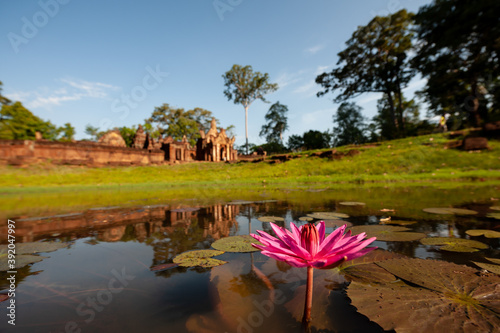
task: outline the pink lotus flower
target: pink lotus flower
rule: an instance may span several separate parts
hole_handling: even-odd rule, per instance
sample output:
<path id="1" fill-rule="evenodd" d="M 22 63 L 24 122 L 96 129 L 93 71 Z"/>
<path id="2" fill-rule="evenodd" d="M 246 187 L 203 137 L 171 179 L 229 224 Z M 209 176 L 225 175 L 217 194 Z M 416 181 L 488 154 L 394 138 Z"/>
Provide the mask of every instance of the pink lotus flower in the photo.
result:
<path id="1" fill-rule="evenodd" d="M 272 223 L 271 226 L 278 238 L 271 236 L 265 232 L 261 231 L 257 231 L 260 235 L 252 234 L 250 235 L 264 245 L 251 244 L 256 248 L 261 249 L 263 254 L 277 260 L 284 261 L 292 266 L 299 267 L 307 267 L 307 275 L 306 290 L 304 312 L 302 323 L 304 331 L 307 331 L 311 318 L 313 279 L 313 268 L 333 268 L 348 260 L 351 260 L 363 256 L 377 247 L 368 248 L 364 248 L 369 244 L 373 242 L 376 238 L 374 237 L 364 240 L 366 234 L 362 233 L 356 236 L 351 236 L 351 230 L 344 234 L 345 229 L 345 225 L 337 229 L 325 238 L 325 223 L 320 221 L 317 228 L 313 223 L 308 223 L 298 228 L 295 224 L 290 222 L 291 232 Z"/>
<path id="2" fill-rule="evenodd" d="M 291 232 L 272 223 L 271 226 L 278 238 L 271 236 L 265 232 L 257 230 L 258 235 L 252 234 L 250 235 L 264 245 L 251 244 L 256 248 L 261 249 L 263 254 L 277 260 L 284 261 L 292 266 L 299 267 L 330 268 L 337 266 L 345 261 L 354 259 L 363 256 L 377 247 L 368 248 L 364 248 L 376 239 L 375 237 L 363 240 L 367 234 L 363 233 L 352 237 L 350 231 L 344 234 L 345 229 L 345 225 L 337 229 L 325 238 L 325 225 L 322 220 L 317 227 L 310 223 L 298 228 L 295 224 L 290 223 Z"/>

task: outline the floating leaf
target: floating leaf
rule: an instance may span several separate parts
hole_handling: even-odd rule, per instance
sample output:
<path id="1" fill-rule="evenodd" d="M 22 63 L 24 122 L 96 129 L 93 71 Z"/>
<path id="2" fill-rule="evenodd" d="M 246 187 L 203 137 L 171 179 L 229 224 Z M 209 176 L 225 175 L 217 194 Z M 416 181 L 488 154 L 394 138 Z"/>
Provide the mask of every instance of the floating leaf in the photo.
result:
<path id="1" fill-rule="evenodd" d="M 324 220 L 325 226 L 325 227 L 329 227 L 333 228 L 340 227 L 345 224 L 347 228 L 352 226 L 353 224 L 350 222 L 342 220 Z"/>
<path id="2" fill-rule="evenodd" d="M 349 218 L 349 215 L 343 213 L 329 212 L 314 212 L 310 214 L 307 214 L 308 217 L 311 217 L 315 219 L 324 220 L 332 219 L 345 218 Z"/>
<path id="3" fill-rule="evenodd" d="M 406 256 L 380 249 L 376 249 L 361 257 L 344 263 L 334 269 L 344 276 L 349 281 L 354 281 L 368 283 L 381 283 L 390 282 L 396 280 L 396 277 L 381 267 L 375 264 L 377 262 L 390 259 L 403 258 Z"/>
<path id="4" fill-rule="evenodd" d="M 36 263 L 48 258 L 48 257 L 39 256 L 35 255 L 29 255 L 19 254 L 21 255 L 16 255 L 15 260 L 15 269 L 19 269 L 30 264 Z M 12 268 L 8 266 L 8 261 L 7 259 L 3 260 L 3 258 L 0 262 L 0 272 L 12 270 Z"/>
<path id="5" fill-rule="evenodd" d="M 379 285 L 370 285 L 352 282 L 347 291 L 353 305 L 363 314 L 380 325 L 385 330 L 391 330 L 407 332 L 492 332 L 500 328 L 500 277 L 493 275 L 478 275 L 476 270 L 472 268 L 442 261 L 417 259 L 393 259 L 376 263 L 393 274 L 417 286 L 413 287 L 402 282 Z"/>
<path id="6" fill-rule="evenodd" d="M 210 258 L 219 255 L 225 252 L 224 251 L 210 250 L 195 250 L 182 253 L 173 258 L 173 262 L 180 266 L 187 267 L 191 267 L 198 266 L 207 268 L 208 267 L 213 267 L 225 264 L 228 262 L 217 259 Z"/>
<path id="7" fill-rule="evenodd" d="M 485 244 L 478 241 L 459 238 L 441 237 L 432 237 L 420 240 L 421 243 L 425 245 L 433 245 L 442 246 L 438 249 L 442 250 L 454 252 L 475 252 L 480 251 L 477 249 L 487 249 L 488 245 Z"/>
<path id="8" fill-rule="evenodd" d="M 499 264 L 500 266 L 500 259 L 495 258 L 491 258 L 485 257 L 486 260 L 487 258 L 487 260 L 496 264 Z"/>
<path id="9" fill-rule="evenodd" d="M 254 252 L 259 250 L 255 248 L 251 245 L 252 243 L 256 244 L 260 244 L 259 242 L 249 235 L 241 235 L 237 236 L 224 237 L 218 240 L 211 244 L 214 249 L 215 249 L 227 252 Z"/>
<path id="10" fill-rule="evenodd" d="M 500 265 L 490 264 L 489 263 L 475 262 L 473 260 L 473 263 L 482 268 L 490 272 L 500 275 Z"/>
<path id="11" fill-rule="evenodd" d="M 490 213 L 486 215 L 487 217 L 496 219 L 500 219 L 500 213 Z"/>
<path id="12" fill-rule="evenodd" d="M 300 217 L 299 220 L 302 221 L 306 221 L 308 222 L 314 220 L 314 218 L 306 216 L 302 217 Z"/>
<path id="13" fill-rule="evenodd" d="M 426 237 L 426 234 L 422 233 L 412 232 L 406 232 L 411 229 L 404 227 L 397 226 L 379 225 L 360 225 L 349 228 L 353 235 L 359 234 L 363 232 L 367 234 L 366 238 L 375 237 L 380 241 L 413 241 L 421 239 Z"/>
<path id="14" fill-rule="evenodd" d="M 16 243 L 16 254 L 26 254 L 43 253 L 56 251 L 56 250 L 67 247 L 69 245 L 68 243 L 50 242 L 28 242 L 26 243 Z M 7 253 L 8 247 L 7 245 L 0 245 L 0 253 Z"/>
<path id="15" fill-rule="evenodd" d="M 470 236 L 484 236 L 487 238 L 500 238 L 500 232 L 491 230 L 481 229 L 473 229 L 471 230 L 467 230 L 466 233 L 467 234 Z"/>
<path id="16" fill-rule="evenodd" d="M 379 210 L 382 212 L 395 212 L 395 210 L 393 209 L 388 209 L 384 208 Z"/>
<path id="17" fill-rule="evenodd" d="M 351 206 L 362 206 L 367 205 L 363 202 L 339 202 L 340 205 Z"/>
<path id="18" fill-rule="evenodd" d="M 418 223 L 416 222 L 418 221 L 414 221 L 396 220 L 391 220 L 383 222 L 385 224 L 406 225 L 410 225 Z"/>
<path id="19" fill-rule="evenodd" d="M 262 222 L 273 222 L 280 221 L 278 222 L 284 221 L 284 218 L 276 216 L 263 216 L 258 218 L 258 220 Z"/>
<path id="20" fill-rule="evenodd" d="M 492 206 L 488 208 L 492 210 L 496 210 L 500 211 L 500 206 Z"/>
<path id="21" fill-rule="evenodd" d="M 473 215 L 477 214 L 477 212 L 472 210 L 456 208 L 424 208 L 423 211 L 434 214 L 453 215 Z"/>

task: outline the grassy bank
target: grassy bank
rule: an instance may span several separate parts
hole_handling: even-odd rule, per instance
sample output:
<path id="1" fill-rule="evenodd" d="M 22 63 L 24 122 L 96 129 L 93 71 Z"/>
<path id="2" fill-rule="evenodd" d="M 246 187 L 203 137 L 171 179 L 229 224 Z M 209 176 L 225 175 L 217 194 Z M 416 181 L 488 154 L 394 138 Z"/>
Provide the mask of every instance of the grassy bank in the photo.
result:
<path id="1" fill-rule="evenodd" d="M 284 185 L 321 183 L 325 184 L 346 183 L 430 182 L 441 181 L 494 181 L 500 179 L 500 141 L 490 141 L 491 150 L 476 152 L 469 152 L 453 149 L 445 149 L 444 144 L 448 139 L 441 134 L 430 135 L 385 142 L 375 147 L 340 147 L 338 151 L 357 149 L 362 152 L 358 155 L 337 160 L 315 157 L 307 157 L 302 153 L 303 157 L 277 164 L 259 163 L 239 163 L 235 164 L 217 163 L 193 163 L 177 165 L 130 167 L 117 167 L 95 168 L 41 164 L 23 168 L 4 166 L 0 168 L 0 190 L 5 193 L 22 192 L 42 189 L 49 190 L 67 188 L 139 186 L 151 184 L 169 187 L 186 186 L 246 186 L 259 184 Z"/>

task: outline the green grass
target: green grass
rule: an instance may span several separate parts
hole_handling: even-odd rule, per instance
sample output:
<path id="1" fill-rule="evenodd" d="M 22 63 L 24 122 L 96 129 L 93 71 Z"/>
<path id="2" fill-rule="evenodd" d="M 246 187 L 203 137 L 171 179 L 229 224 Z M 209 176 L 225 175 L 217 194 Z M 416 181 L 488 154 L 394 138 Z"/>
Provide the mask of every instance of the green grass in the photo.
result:
<path id="1" fill-rule="evenodd" d="M 258 163 L 239 163 L 235 164 L 217 163 L 193 163 L 176 165 L 93 168 L 42 164 L 21 168 L 6 166 L 0 167 L 0 191 L 7 193 L 38 190 L 73 189 L 92 187 L 111 187 L 160 185 L 164 187 L 195 186 L 225 187 L 246 186 L 261 184 L 283 185 L 323 183 L 323 184 L 412 182 L 459 181 L 483 180 L 488 182 L 500 179 L 500 141 L 489 140 L 491 150 L 471 153 L 454 149 L 444 149 L 444 144 L 447 140 L 442 133 L 385 142 L 375 148 L 341 147 L 337 151 L 360 150 L 361 154 L 339 160 L 331 160 L 314 157 L 302 157 L 278 164 Z"/>

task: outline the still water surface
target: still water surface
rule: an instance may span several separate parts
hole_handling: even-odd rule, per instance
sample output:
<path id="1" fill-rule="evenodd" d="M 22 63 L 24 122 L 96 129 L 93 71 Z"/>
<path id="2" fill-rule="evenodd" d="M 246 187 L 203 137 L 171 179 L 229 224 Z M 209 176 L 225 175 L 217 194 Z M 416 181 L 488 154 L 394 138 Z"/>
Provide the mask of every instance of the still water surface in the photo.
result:
<path id="1" fill-rule="evenodd" d="M 153 267 L 171 262 L 176 255 L 194 249 L 211 249 L 211 243 L 223 237 L 248 234 L 257 230 L 271 231 L 269 223 L 257 220 L 262 216 L 280 216 L 286 220 L 280 224 L 287 227 L 291 221 L 303 225 L 299 218 L 315 211 L 341 212 L 351 216 L 343 220 L 356 225 L 379 224 L 381 218 L 418 221 L 407 227 L 430 236 L 470 238 L 464 231 L 471 229 L 488 229 L 500 231 L 500 221 L 486 217 L 491 206 L 498 205 L 495 196 L 499 189 L 493 187 L 441 190 L 432 188 L 351 190 L 289 190 L 261 195 L 261 200 L 242 201 L 214 199 L 212 204 L 155 199 L 154 205 L 127 204 L 110 207 L 87 208 L 72 212 L 66 208 L 62 214 L 38 215 L 34 216 L 28 211 L 11 216 L 17 223 L 16 235 L 18 242 L 48 241 L 70 242 L 69 247 L 42 255 L 50 258 L 17 271 L 16 328 L 7 324 L 5 306 L 1 308 L 0 332 L 135 332 L 300 332 L 300 324 L 292 314 L 303 307 L 303 296 L 295 290 L 305 283 L 306 270 L 292 268 L 258 253 L 225 253 L 216 257 L 229 263 L 213 268 L 189 268 L 177 267 L 153 272 Z M 384 331 L 377 325 L 355 310 L 345 292 L 348 283 L 342 276 L 316 271 L 315 286 L 326 290 L 325 299 L 313 301 L 313 307 L 320 307 L 325 315 L 312 322 L 314 332 L 371 332 Z M 375 241 L 374 246 L 411 257 L 440 259 L 477 268 L 471 261 L 484 261 L 484 257 L 500 258 L 500 245 L 498 239 L 474 238 L 489 245 L 488 249 L 473 253 L 457 253 L 442 251 L 432 246 L 422 245 L 419 241 L 399 242 Z M 425 207 L 456 207 L 476 210 L 479 214 L 472 216 L 436 215 L 422 212 Z M 343 206 L 340 201 L 366 201 L 366 206 Z M 2 293 L 7 289 L 5 273 L 0 273 Z M 396 212 L 380 212 L 385 208 Z"/>

